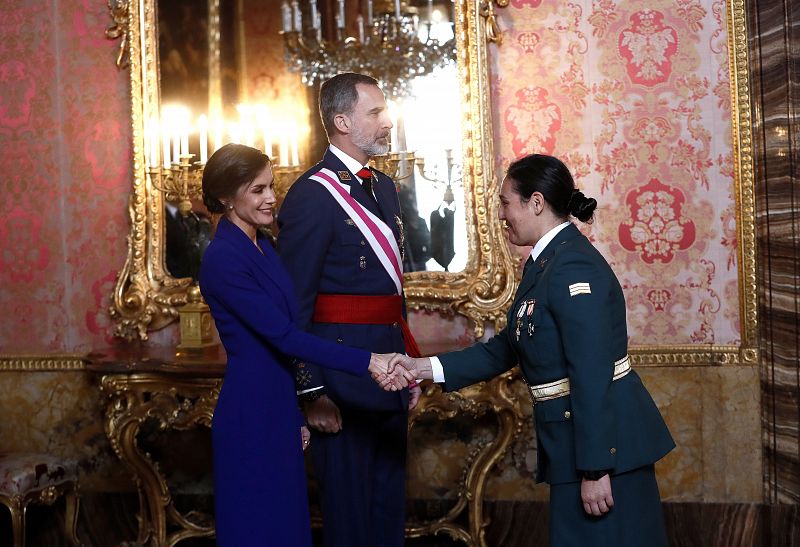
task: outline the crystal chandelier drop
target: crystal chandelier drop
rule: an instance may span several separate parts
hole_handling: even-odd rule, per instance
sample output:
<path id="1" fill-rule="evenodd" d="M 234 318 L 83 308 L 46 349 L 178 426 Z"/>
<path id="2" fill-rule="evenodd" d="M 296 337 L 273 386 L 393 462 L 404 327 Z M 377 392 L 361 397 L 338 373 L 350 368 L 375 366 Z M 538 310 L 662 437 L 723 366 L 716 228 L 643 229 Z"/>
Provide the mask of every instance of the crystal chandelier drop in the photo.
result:
<path id="1" fill-rule="evenodd" d="M 377 79 L 388 97 L 395 99 L 410 96 L 412 79 L 431 73 L 435 69 L 455 60 L 455 38 L 440 41 L 432 31 L 434 24 L 433 0 L 428 0 L 423 21 L 418 9 L 400 0 L 368 0 L 360 3 L 366 13 L 359 13 L 355 18 L 355 25 L 346 20 L 345 0 L 329 0 L 329 6 L 339 5 L 337 12 L 332 14 L 335 20 L 335 37 L 323 37 L 324 22 L 315 0 L 310 0 L 302 6 L 298 0 L 284 1 L 282 5 L 283 33 L 286 63 L 290 72 L 299 72 L 305 85 L 315 85 L 341 72 L 357 72 L 367 74 Z M 356 28 L 357 36 L 347 36 L 347 27 Z"/>

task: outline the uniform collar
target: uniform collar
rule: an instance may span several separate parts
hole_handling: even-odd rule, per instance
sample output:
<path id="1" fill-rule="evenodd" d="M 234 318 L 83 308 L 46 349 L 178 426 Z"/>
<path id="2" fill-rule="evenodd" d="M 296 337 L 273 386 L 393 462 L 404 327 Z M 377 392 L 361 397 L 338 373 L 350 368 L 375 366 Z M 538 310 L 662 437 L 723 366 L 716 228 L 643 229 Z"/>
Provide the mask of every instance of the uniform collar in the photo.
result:
<path id="1" fill-rule="evenodd" d="M 549 230 L 533 247 L 530 254 L 532 260 L 534 263 L 548 245 L 564 228 L 568 227 L 572 223 L 569 221 L 565 221 L 565 222 Z"/>
<path id="2" fill-rule="evenodd" d="M 334 145 L 329 143 L 329 149 L 359 181 L 362 180 L 355 174 L 364 167 L 359 161 L 353 158 Z"/>

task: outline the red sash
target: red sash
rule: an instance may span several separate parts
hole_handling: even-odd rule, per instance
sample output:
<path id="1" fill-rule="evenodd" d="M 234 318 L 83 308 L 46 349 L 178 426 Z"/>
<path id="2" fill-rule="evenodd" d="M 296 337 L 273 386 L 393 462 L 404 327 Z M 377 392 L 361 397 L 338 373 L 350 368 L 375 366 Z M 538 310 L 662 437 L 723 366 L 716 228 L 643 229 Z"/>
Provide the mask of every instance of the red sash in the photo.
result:
<path id="1" fill-rule="evenodd" d="M 319 294 L 316 300 L 313 318 L 313 322 L 330 323 L 363 324 L 400 324 L 402 331 L 407 355 L 414 357 L 422 357 L 416 342 L 402 313 L 403 305 L 402 297 L 398 295 L 357 295 Z"/>

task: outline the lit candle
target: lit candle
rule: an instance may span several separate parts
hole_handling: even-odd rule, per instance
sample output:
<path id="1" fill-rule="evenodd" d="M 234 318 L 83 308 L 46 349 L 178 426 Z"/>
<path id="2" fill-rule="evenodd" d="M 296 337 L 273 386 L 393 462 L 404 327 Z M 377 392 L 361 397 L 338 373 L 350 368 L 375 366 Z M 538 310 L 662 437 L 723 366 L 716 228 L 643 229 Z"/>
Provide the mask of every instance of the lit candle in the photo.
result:
<path id="1" fill-rule="evenodd" d="M 395 0 L 395 15 L 398 20 L 401 18 L 401 13 L 400 0 Z"/>
<path id="2" fill-rule="evenodd" d="M 357 17 L 357 24 L 359 37 L 359 41 L 363 44 L 365 41 L 365 33 L 364 20 L 363 16 L 359 14 Z"/>
<path id="3" fill-rule="evenodd" d="M 283 32 L 290 32 L 292 29 L 292 12 L 290 7 L 288 3 L 284 0 L 281 6 Z"/>
<path id="4" fill-rule="evenodd" d="M 373 0 L 367 0 L 367 24 L 371 26 L 373 23 Z"/>
<path id="5" fill-rule="evenodd" d="M 208 121 L 206 115 L 201 115 L 198 120 L 199 132 L 200 161 L 203 165 L 207 162 L 208 152 L 208 144 L 207 140 L 208 126 Z"/>
<path id="6" fill-rule="evenodd" d="M 428 20 L 432 22 L 433 12 L 433 0 L 428 0 Z"/>
<path id="7" fill-rule="evenodd" d="M 296 128 L 292 135 L 291 144 L 291 165 L 296 166 L 300 164 L 299 160 L 298 143 Z"/>
<path id="8" fill-rule="evenodd" d="M 167 132 L 166 127 L 162 131 L 162 138 L 163 158 L 163 162 L 164 168 L 168 169 L 171 163 L 170 152 L 170 138 Z"/>
<path id="9" fill-rule="evenodd" d="M 339 11 L 338 28 L 345 28 L 345 0 L 339 0 Z"/>
<path id="10" fill-rule="evenodd" d="M 302 31 L 302 17 L 300 8 L 298 0 L 292 0 L 291 5 L 293 20 L 294 29 L 297 33 Z"/>
<path id="11" fill-rule="evenodd" d="M 281 135 L 280 141 L 279 152 L 279 166 L 285 166 L 289 164 L 289 152 L 288 137 L 285 130 Z"/>
<path id="12" fill-rule="evenodd" d="M 216 118 L 213 125 L 214 129 L 214 149 L 215 151 L 220 148 L 223 144 L 223 123 L 221 119 Z"/>
<path id="13" fill-rule="evenodd" d="M 320 21 L 318 20 L 318 16 L 317 5 L 316 0 L 310 0 L 310 13 L 312 25 L 312 28 L 316 30 L 316 29 L 320 28 Z"/>
<path id="14" fill-rule="evenodd" d="M 185 122 L 181 124 L 181 139 L 180 143 L 181 155 L 188 155 L 189 153 L 188 135 L 189 131 L 188 125 Z"/>
<path id="15" fill-rule="evenodd" d="M 180 134 L 179 129 L 176 124 L 174 118 L 172 121 L 173 125 L 172 130 L 172 158 L 171 158 L 174 163 L 179 163 L 180 151 Z"/>

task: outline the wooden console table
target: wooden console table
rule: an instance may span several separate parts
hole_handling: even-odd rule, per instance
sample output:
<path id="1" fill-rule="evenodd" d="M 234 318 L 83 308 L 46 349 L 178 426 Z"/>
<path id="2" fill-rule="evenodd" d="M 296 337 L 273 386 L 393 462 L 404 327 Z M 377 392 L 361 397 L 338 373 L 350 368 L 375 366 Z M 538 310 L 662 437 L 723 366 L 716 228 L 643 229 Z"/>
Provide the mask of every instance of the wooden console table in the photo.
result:
<path id="1" fill-rule="evenodd" d="M 138 536 L 135 544 L 156 547 L 171 547 L 182 540 L 193 537 L 210 537 L 214 535 L 213 520 L 198 521 L 193 514 L 184 515 L 177 510 L 165 478 L 150 455 L 139 446 L 137 436 L 145 420 L 154 420 L 160 429 L 188 430 L 198 426 L 210 427 L 224 372 L 226 360 L 224 350 L 206 357 L 176 357 L 173 349 L 153 347 L 135 349 L 113 349 L 91 353 L 87 358 L 87 369 L 101 376 L 101 389 L 107 400 L 105 412 L 105 430 L 115 452 L 132 474 L 139 493 L 140 507 Z M 461 415 L 475 417 L 490 414 L 496 418 L 497 433 L 494 439 L 475 448 L 465 465 L 455 502 L 445 516 L 428 522 L 408 522 L 405 529 L 408 537 L 445 534 L 472 547 L 486 547 L 485 528 L 488 523 L 483 512 L 485 485 L 490 471 L 503 456 L 516 435 L 521 431 L 523 418 L 519 403 L 513 398 L 511 386 L 519 374 L 513 372 L 455 393 L 442 393 L 438 386 L 428 386 L 409 421 L 409 429 L 423 415 L 432 415 L 443 421 Z"/>
<path id="2" fill-rule="evenodd" d="M 185 538 L 214 536 L 215 531 L 210 519 L 203 518 L 201 523 L 192 515 L 183 515 L 176 508 L 167 483 L 156 462 L 139 446 L 137 436 L 145 420 L 154 420 L 160 429 L 188 430 L 200 426 L 210 427 L 225 368 L 226 358 L 223 349 L 202 357 L 176 357 L 174 348 L 145 347 L 134 349 L 111 349 L 88 354 L 86 369 L 101 375 L 101 389 L 107 400 L 105 411 L 105 431 L 116 454 L 132 474 L 139 493 L 140 506 L 138 535 L 135 544 L 157 547 L 171 547 Z"/>

